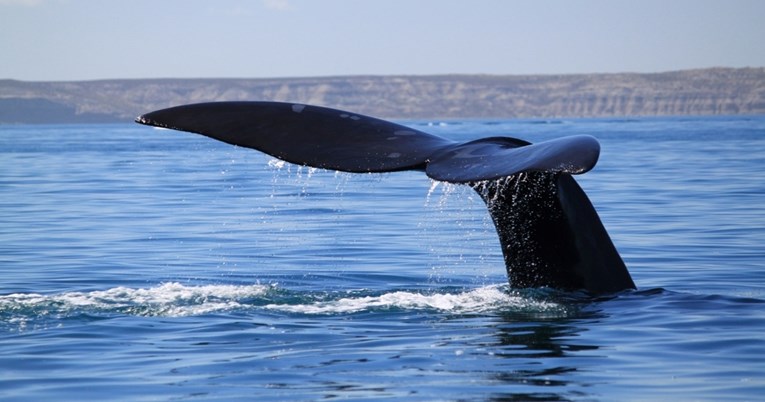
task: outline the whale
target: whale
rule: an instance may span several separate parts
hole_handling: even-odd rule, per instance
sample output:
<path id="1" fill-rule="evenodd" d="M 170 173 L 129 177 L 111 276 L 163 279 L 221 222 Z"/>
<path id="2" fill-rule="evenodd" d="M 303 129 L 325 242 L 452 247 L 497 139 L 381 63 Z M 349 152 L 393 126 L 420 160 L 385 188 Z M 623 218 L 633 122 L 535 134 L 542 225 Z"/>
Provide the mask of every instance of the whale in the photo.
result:
<path id="1" fill-rule="evenodd" d="M 568 136 L 535 143 L 512 137 L 489 137 L 466 142 L 458 142 L 385 120 L 333 108 L 297 103 L 261 101 L 236 101 L 187 104 L 149 112 L 134 119 L 139 124 L 200 134 L 232 145 L 254 149 L 293 164 L 353 173 L 420 171 L 433 180 L 470 186 L 485 203 L 498 236 L 510 286 L 514 288 L 549 288 L 566 291 L 580 291 L 595 295 L 611 294 L 636 288 L 624 262 L 612 241 L 591 201 L 572 176 L 589 172 L 596 164 L 600 154 L 600 143 L 590 135 Z"/>

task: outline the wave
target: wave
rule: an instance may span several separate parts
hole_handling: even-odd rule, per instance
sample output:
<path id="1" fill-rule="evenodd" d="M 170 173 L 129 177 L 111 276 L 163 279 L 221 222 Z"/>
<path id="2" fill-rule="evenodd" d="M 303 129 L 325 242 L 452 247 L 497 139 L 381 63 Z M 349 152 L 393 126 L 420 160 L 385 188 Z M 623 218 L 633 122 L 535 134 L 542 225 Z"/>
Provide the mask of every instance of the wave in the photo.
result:
<path id="1" fill-rule="evenodd" d="M 406 290 L 375 292 L 366 290 L 335 292 L 293 291 L 280 288 L 276 285 L 212 285 L 190 286 L 173 282 L 147 288 L 117 287 L 101 291 L 81 292 L 70 292 L 48 295 L 32 293 L 20 293 L 0 295 L 0 316 L 9 321 L 13 319 L 27 318 L 79 316 L 83 314 L 97 315 L 120 314 L 140 316 L 184 317 L 223 312 L 256 310 L 296 314 L 314 315 L 345 314 L 374 311 L 425 311 L 460 314 L 513 311 L 558 316 L 567 314 L 566 306 L 557 302 L 512 291 L 505 285 L 491 285 L 469 290 L 439 289 L 429 292 Z"/>

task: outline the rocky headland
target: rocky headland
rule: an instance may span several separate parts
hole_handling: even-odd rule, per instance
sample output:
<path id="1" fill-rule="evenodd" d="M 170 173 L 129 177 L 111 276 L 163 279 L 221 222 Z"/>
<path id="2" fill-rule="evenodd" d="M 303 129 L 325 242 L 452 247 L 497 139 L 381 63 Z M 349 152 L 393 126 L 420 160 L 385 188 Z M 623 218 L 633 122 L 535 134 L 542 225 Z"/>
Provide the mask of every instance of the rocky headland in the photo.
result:
<path id="1" fill-rule="evenodd" d="M 0 124 L 44 123 L 87 123 L 126 122 L 145 112 L 181 104 L 211 101 L 256 100 L 283 101 L 321 105 L 386 118 L 528 118 L 628 116 L 765 114 L 765 68 L 712 68 L 656 73 L 579 74 L 563 75 L 444 75 L 422 76 L 356 76 L 256 79 L 147 79 L 62 82 L 31 82 L 0 79 Z"/>

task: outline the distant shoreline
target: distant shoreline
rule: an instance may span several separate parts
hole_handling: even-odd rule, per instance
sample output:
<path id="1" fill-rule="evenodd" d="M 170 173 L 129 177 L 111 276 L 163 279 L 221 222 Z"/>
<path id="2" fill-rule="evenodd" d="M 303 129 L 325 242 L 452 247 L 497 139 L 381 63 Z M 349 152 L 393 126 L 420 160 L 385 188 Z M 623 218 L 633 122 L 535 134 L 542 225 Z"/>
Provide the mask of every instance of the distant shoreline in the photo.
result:
<path id="1" fill-rule="evenodd" d="M 421 76 L 355 76 L 253 79 L 125 79 L 61 82 L 31 82 L 0 79 L 0 124 L 113 123 L 132 121 L 135 116 L 153 110 L 181 104 L 214 101 L 247 100 L 265 100 L 315 104 L 385 118 L 415 119 L 504 118 L 554 118 L 710 115 L 765 115 L 765 67 L 752 68 L 714 68 L 654 73 L 626 73 L 547 75 L 443 75 Z"/>

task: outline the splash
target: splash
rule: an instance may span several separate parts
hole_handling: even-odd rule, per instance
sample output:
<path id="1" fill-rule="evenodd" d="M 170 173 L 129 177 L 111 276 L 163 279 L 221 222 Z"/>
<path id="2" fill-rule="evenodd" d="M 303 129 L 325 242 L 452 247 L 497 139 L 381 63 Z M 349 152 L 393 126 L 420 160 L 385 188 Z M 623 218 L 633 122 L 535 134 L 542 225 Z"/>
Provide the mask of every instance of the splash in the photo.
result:
<path id="1" fill-rule="evenodd" d="M 277 159 L 272 159 L 267 162 L 267 166 L 274 169 L 279 170 L 283 168 L 288 163 L 284 161 Z"/>
<path id="2" fill-rule="evenodd" d="M 435 205 L 439 210 L 445 210 L 451 195 L 459 191 L 464 190 L 464 186 L 451 183 L 434 180 L 431 179 L 431 185 L 426 196 L 425 206 L 431 206 L 433 196 L 440 187 L 441 192 L 438 201 Z"/>
<path id="3" fill-rule="evenodd" d="M 32 293 L 19 293 L 0 296 L 0 316 L 4 322 L 22 330 L 30 323 L 40 320 L 49 322 L 74 317 L 127 315 L 149 317 L 182 317 L 234 311 L 252 313 L 263 311 L 311 315 L 339 315 L 363 312 L 427 312 L 435 314 L 516 313 L 528 314 L 537 317 L 560 317 L 569 315 L 568 307 L 550 300 L 509 290 L 506 285 L 491 285 L 465 291 L 450 291 L 442 289 L 435 292 L 400 290 L 385 292 L 381 294 L 368 291 L 339 292 L 293 291 L 281 289 L 274 285 L 218 285 L 188 286 L 178 283 L 165 283 L 155 287 L 145 288 L 117 287 L 101 291 L 75 292 L 47 295 Z"/>
<path id="4" fill-rule="evenodd" d="M 374 296 L 365 296 L 349 297 L 303 304 L 268 304 L 264 308 L 284 312 L 308 314 L 336 314 L 355 313 L 365 311 L 394 310 L 417 311 L 425 311 L 460 314 L 499 312 L 510 309 L 516 312 L 526 310 L 536 312 L 558 312 L 565 313 L 565 307 L 557 303 L 540 300 L 536 300 L 516 294 L 506 292 L 501 285 L 492 285 L 468 291 L 456 293 L 441 293 L 425 294 L 417 292 L 403 291 L 396 291 Z"/>
<path id="5" fill-rule="evenodd" d="M 244 286 L 222 285 L 187 286 L 177 283 L 166 283 L 156 287 L 148 288 L 139 288 L 117 287 L 108 290 L 87 292 L 69 292 L 60 294 L 46 295 L 31 293 L 12 294 L 0 296 L 0 312 L 5 314 L 14 313 L 29 316 L 57 315 L 62 316 L 84 312 L 91 313 L 121 313 L 142 316 L 169 316 L 176 317 L 198 315 L 213 312 L 240 308 L 246 300 L 263 296 L 274 286 L 266 285 L 248 285 Z"/>

